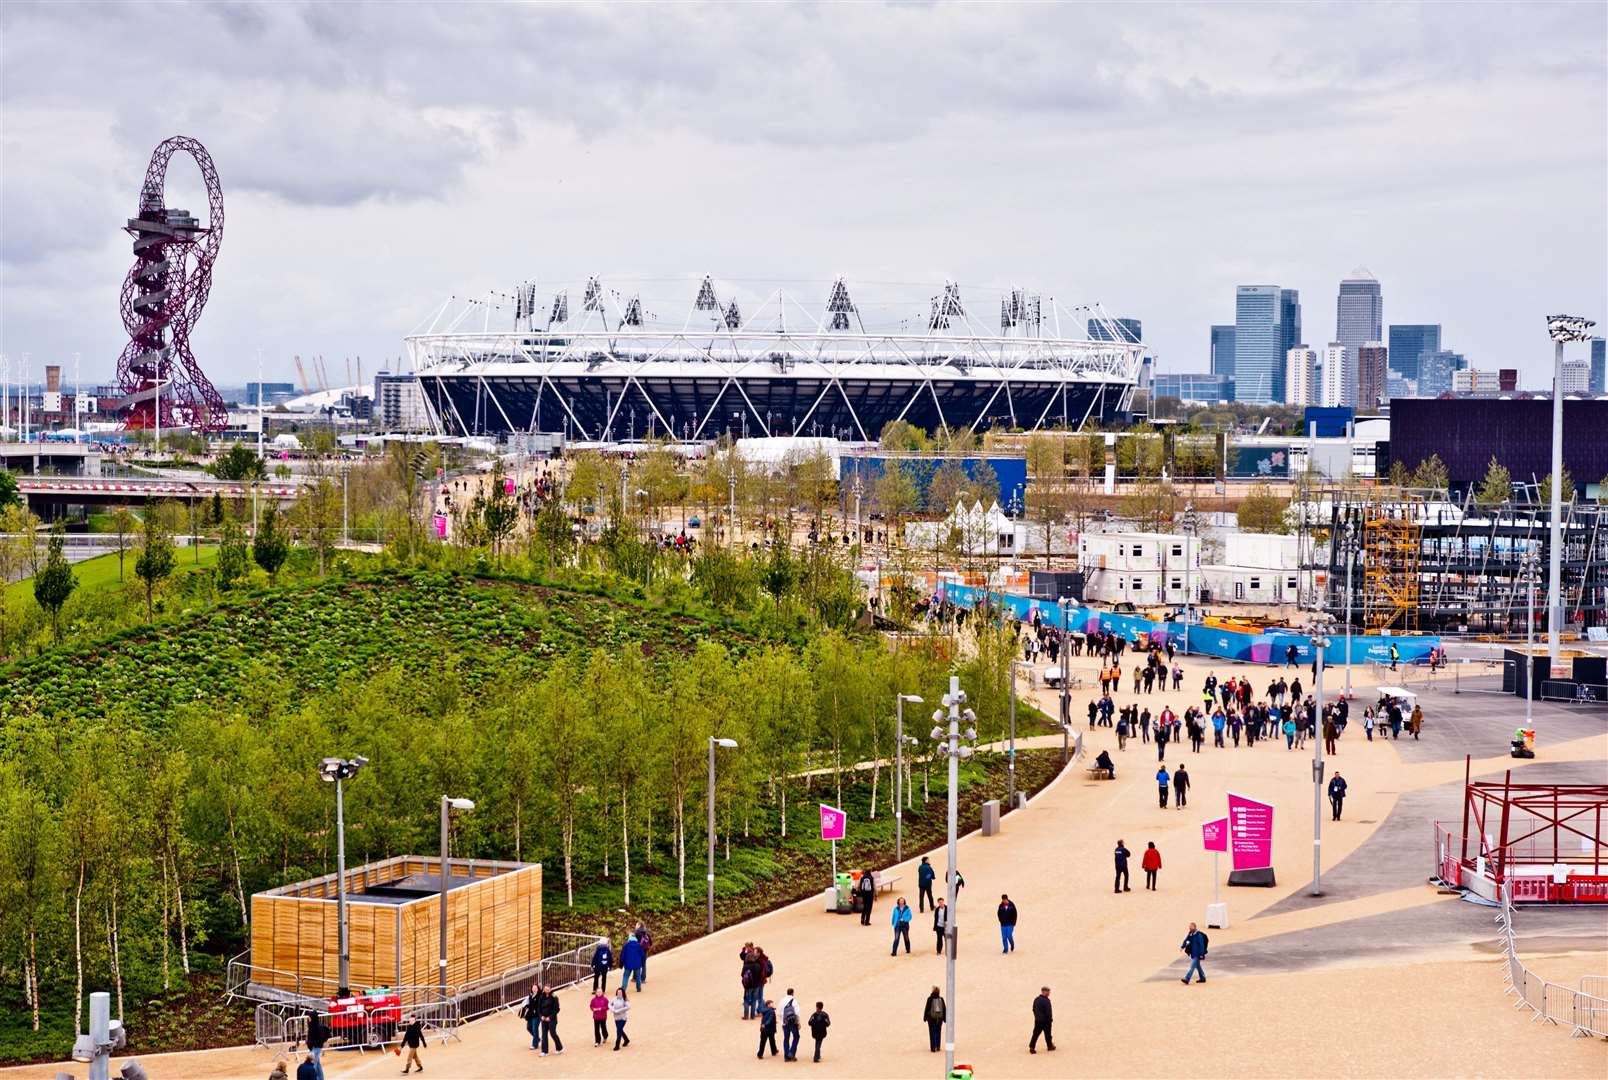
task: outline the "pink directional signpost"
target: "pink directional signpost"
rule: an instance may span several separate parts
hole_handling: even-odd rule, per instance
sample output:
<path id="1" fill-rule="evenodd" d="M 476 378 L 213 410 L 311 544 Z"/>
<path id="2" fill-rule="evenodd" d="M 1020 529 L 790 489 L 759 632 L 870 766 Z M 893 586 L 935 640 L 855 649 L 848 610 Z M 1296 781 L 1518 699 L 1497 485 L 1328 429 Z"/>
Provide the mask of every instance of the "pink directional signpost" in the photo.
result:
<path id="1" fill-rule="evenodd" d="M 1276 883 L 1272 867 L 1274 807 L 1270 804 L 1230 792 L 1227 797 L 1229 810 L 1229 848 L 1232 868 L 1228 884 L 1270 887 Z"/>
<path id="2" fill-rule="evenodd" d="M 1213 903 L 1208 909 L 1207 918 L 1208 928 L 1219 928 L 1226 924 L 1226 907 L 1221 904 L 1219 894 L 1219 854 L 1229 849 L 1230 820 L 1227 816 L 1202 823 L 1203 848 L 1213 854 Z"/>
<path id="3" fill-rule="evenodd" d="M 832 841 L 832 869 L 834 883 L 836 879 L 837 869 L 836 858 L 836 841 L 846 838 L 846 815 L 843 810 L 824 804 L 819 804 L 821 835 L 822 840 Z"/>

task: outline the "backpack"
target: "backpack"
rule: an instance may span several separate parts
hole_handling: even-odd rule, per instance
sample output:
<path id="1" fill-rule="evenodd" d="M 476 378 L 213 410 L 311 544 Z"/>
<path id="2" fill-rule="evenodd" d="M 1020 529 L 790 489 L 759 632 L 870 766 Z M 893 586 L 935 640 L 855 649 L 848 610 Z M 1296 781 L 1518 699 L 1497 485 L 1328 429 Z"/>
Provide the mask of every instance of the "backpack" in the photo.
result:
<path id="1" fill-rule="evenodd" d="M 796 1001 L 790 999 L 784 1007 L 782 1015 L 782 1023 L 785 1025 L 792 1025 L 798 1023 L 798 1014 L 796 1006 Z"/>
<path id="2" fill-rule="evenodd" d="M 766 956 L 764 964 L 764 973 L 766 980 L 774 976 L 774 965 L 768 956 Z"/>
<path id="3" fill-rule="evenodd" d="M 1201 946 L 1201 958 L 1204 959 L 1207 954 L 1209 943 L 1209 937 L 1203 932 L 1197 930 Z"/>

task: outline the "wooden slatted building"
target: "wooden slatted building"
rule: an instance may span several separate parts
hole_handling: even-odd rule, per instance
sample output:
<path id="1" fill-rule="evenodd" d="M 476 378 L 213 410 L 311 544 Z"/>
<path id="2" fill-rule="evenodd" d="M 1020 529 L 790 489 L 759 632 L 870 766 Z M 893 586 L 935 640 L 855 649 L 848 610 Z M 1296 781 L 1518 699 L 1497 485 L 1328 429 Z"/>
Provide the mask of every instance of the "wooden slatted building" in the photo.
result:
<path id="1" fill-rule="evenodd" d="M 402 856 L 349 869 L 346 876 L 351 989 L 435 987 L 439 981 L 440 859 L 431 857 Z M 541 962 L 541 865 L 451 858 L 447 893 L 448 985 L 460 988 Z M 261 990 L 311 997 L 333 997 L 338 987 L 337 880 L 333 874 L 254 894 L 251 905 L 251 983 Z"/>

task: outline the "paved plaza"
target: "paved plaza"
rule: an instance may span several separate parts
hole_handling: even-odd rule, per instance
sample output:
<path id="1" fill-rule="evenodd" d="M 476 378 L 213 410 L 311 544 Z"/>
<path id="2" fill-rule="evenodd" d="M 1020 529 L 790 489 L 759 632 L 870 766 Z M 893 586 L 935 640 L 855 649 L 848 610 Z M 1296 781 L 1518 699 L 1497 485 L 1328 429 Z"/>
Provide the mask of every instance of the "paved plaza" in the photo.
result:
<path id="1" fill-rule="evenodd" d="M 1511 697 L 1453 692 L 1449 683 L 1422 694 L 1426 726 L 1421 743 L 1365 740 L 1359 719 L 1370 693 L 1359 668 L 1351 723 L 1331 764 L 1351 785 L 1342 823 L 1323 822 L 1324 897 L 1311 899 L 1312 750 L 1287 751 L 1281 738 L 1248 749 L 1168 748 L 1167 765 L 1186 760 L 1193 782 L 1186 810 L 1157 807 L 1154 746 L 1133 740 L 1119 752 L 1112 729 L 1084 726 L 1088 688 L 1073 693 L 1073 715 L 1092 755 L 1107 748 L 1119 765 L 1115 782 L 1092 781 L 1077 764 L 1006 822 L 1001 836 L 962 840 L 957 1060 L 975 1065 L 977 1077 L 1180 1076 L 1427 1076 L 1602 1077 L 1608 1074 L 1608 1044 L 1534 1022 L 1504 995 L 1491 909 L 1441 895 L 1426 882 L 1433 869 L 1433 820 L 1459 817 L 1465 753 L 1474 755 L 1474 776 L 1539 781 L 1608 781 L 1608 716 L 1537 705 L 1538 753 L 1533 763 L 1509 760 L 1505 742 L 1524 711 Z M 866 928 L 809 900 L 651 958 L 649 983 L 633 997 L 628 1050 L 593 1048 L 584 989 L 564 991 L 560 1028 L 568 1050 L 560 1057 L 538 1057 L 517 1018 L 505 1013 L 464 1028 L 459 1042 L 426 1049 L 427 1075 L 443 1077 L 752 1077 L 790 1071 L 830 1077 L 937 1077 L 943 1056 L 929 1053 L 920 1011 L 928 991 L 945 980 L 927 916 L 916 916 L 913 954 L 889 957 L 888 900 Z M 1275 889 L 1223 888 L 1231 925 L 1212 931 L 1207 984 L 1184 987 L 1180 941 L 1212 897 L 1212 858 L 1201 850 L 1200 824 L 1225 813 L 1230 790 L 1275 804 Z M 794 987 L 806 1013 L 821 999 L 833 1020 L 821 1065 L 810 1064 L 808 1032 L 798 1064 L 756 1059 L 757 1025 L 742 1020 L 737 949 L 749 939 L 762 945 L 776 966 L 768 997 Z M 1581 908 L 1521 911 L 1518 926 L 1521 954 L 1538 973 L 1563 981 L 1608 971 L 1608 911 Z M 264 1048 L 146 1057 L 153 1078 L 266 1077 L 275 1055 Z M 1207 670 L 1268 682 L 1268 668 L 1188 659 L 1183 692 L 1142 696 L 1153 712 L 1196 702 Z M 330 1077 L 391 1076 L 401 1069 L 397 1057 L 372 1053 L 327 1053 Z M 1027 1054 L 1032 1001 L 1042 984 L 1052 986 L 1057 1051 Z M 994 908 L 1003 891 L 1020 907 L 1016 953 L 1002 956 Z M 1111 850 L 1120 836 L 1135 853 L 1133 892 L 1113 894 Z M 1143 891 L 1137 856 L 1153 840 L 1163 855 L 1158 892 Z M 895 891 L 915 900 L 915 857 L 910 858 Z M 12 1070 L 19 1077 L 54 1077 L 54 1066 Z M 1053 692 L 1033 694 L 1053 714 Z M 1082 657 L 1086 685 L 1098 664 Z M 1057 735 L 1032 744 L 1059 747 Z"/>

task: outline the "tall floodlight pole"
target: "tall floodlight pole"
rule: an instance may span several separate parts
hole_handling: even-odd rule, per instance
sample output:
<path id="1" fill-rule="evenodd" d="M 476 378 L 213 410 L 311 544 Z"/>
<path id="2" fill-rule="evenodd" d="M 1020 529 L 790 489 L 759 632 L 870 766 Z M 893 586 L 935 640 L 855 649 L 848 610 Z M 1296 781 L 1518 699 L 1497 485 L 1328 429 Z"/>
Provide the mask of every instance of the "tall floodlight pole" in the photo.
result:
<path id="1" fill-rule="evenodd" d="M 443 795 L 441 799 L 439 848 L 440 860 L 440 898 L 438 974 L 439 986 L 443 1000 L 447 998 L 448 982 L 448 896 L 450 876 L 449 861 L 449 829 L 451 810 L 469 811 L 474 809 L 476 803 L 466 798 L 453 798 Z"/>
<path id="2" fill-rule="evenodd" d="M 1533 730 L 1534 668 L 1533 660 L 1534 646 L 1533 642 L 1534 620 L 1534 581 L 1537 559 L 1533 551 L 1523 555 L 1523 572 L 1525 584 L 1526 630 L 1525 676 L 1526 688 L 1525 729 Z"/>
<path id="3" fill-rule="evenodd" d="M 1563 415 L 1562 370 L 1564 342 L 1589 340 L 1593 321 L 1577 316 L 1556 315 L 1548 317 L 1548 332 L 1555 344 L 1555 356 L 1553 389 L 1549 541 L 1549 576 L 1547 589 L 1549 670 L 1558 661 L 1563 613 L 1560 573 L 1562 535 L 1561 524 L 1563 466 L 1562 461 Z"/>
<path id="4" fill-rule="evenodd" d="M 935 724 L 930 736 L 948 759 L 947 843 L 947 897 L 948 919 L 946 931 L 946 1020 L 944 1077 L 950 1076 L 954 1067 L 956 1016 L 956 952 L 958 937 L 956 909 L 958 876 L 957 867 L 957 798 L 959 761 L 972 756 L 973 750 L 967 743 L 975 740 L 975 714 L 968 708 L 962 709 L 968 698 L 960 688 L 958 676 L 950 676 L 948 693 L 941 699 L 947 710 L 947 730 L 942 726 L 946 715 L 941 709 L 933 713 Z M 960 726 L 963 720 L 969 725 L 963 732 Z"/>
<path id="5" fill-rule="evenodd" d="M 1345 520 L 1341 532 L 1341 537 L 1347 563 L 1346 568 L 1345 643 L 1346 647 L 1345 668 L 1345 698 L 1349 701 L 1352 697 L 1351 672 L 1352 666 L 1352 573 L 1355 560 L 1353 550 L 1354 524 L 1349 515 Z"/>
<path id="6" fill-rule="evenodd" d="M 900 693 L 896 695 L 896 733 L 895 746 L 896 750 L 895 795 L 896 841 L 896 862 L 903 862 L 902 849 L 903 772 L 903 748 L 906 742 L 902 724 L 902 706 L 907 701 L 917 704 L 923 703 L 924 699 L 920 696 Z"/>
<path id="7" fill-rule="evenodd" d="M 1182 526 L 1186 537 L 1185 550 L 1186 573 L 1185 584 L 1185 619 L 1182 650 L 1185 656 L 1189 655 L 1189 627 L 1192 620 L 1192 568 L 1194 560 L 1191 541 L 1196 532 L 1197 524 L 1191 501 L 1187 501 L 1182 516 Z"/>
<path id="8" fill-rule="evenodd" d="M 714 860 L 716 819 L 715 810 L 715 747 L 734 748 L 738 745 L 735 740 L 710 736 L 708 742 L 707 809 L 706 898 L 707 920 L 707 932 L 714 933 Z"/>
<path id="9" fill-rule="evenodd" d="M 368 758 L 359 756 L 351 759 L 332 757 L 321 759 L 320 774 L 323 781 L 335 783 L 337 819 L 337 906 L 338 933 L 338 986 L 342 995 L 346 993 L 349 983 L 349 935 L 347 919 L 344 829 L 343 781 L 354 777 L 360 769 L 368 763 Z"/>
<path id="10" fill-rule="evenodd" d="M 1321 819 L 1324 767 L 1322 754 L 1323 748 L 1323 677 L 1325 666 L 1325 652 L 1331 641 L 1328 637 L 1319 635 L 1310 639 L 1315 655 L 1315 703 L 1313 719 L 1314 751 L 1313 765 L 1314 801 L 1313 840 L 1313 879 L 1310 895 L 1321 896 Z"/>

